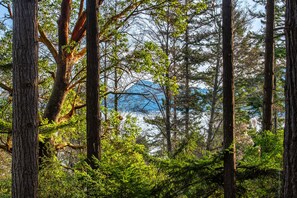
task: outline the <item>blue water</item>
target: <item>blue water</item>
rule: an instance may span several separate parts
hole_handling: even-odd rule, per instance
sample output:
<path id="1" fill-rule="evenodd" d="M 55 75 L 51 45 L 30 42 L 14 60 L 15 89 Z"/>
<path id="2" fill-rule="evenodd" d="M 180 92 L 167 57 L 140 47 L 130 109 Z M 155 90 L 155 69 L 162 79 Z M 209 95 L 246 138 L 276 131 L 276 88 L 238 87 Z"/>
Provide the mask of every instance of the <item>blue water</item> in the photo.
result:
<path id="1" fill-rule="evenodd" d="M 164 102 L 165 97 L 161 86 L 151 81 L 144 80 L 140 80 L 132 85 L 132 86 L 125 91 L 126 94 L 123 94 L 119 95 L 118 104 L 118 110 L 124 112 L 131 112 L 148 113 L 159 112 Z M 108 108 L 110 109 L 114 109 L 114 94 L 110 94 L 108 97 Z M 208 92 L 207 89 L 197 89 L 201 94 L 205 94 Z"/>

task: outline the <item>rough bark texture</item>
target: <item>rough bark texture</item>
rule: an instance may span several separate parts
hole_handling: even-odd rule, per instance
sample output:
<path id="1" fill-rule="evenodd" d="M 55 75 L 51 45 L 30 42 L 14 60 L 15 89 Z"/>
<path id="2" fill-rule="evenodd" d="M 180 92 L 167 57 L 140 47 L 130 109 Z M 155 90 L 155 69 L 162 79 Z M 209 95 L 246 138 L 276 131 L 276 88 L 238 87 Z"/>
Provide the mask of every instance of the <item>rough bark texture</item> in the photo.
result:
<path id="1" fill-rule="evenodd" d="M 95 168 L 95 165 L 92 159 L 94 157 L 100 159 L 101 150 L 100 149 L 100 119 L 99 96 L 99 49 L 98 45 L 99 43 L 97 34 L 98 32 L 97 14 L 98 6 L 98 0 L 87 0 L 87 88 L 87 149 L 87 153 L 88 161 L 91 167 Z"/>
<path id="2" fill-rule="evenodd" d="M 265 62 L 264 79 L 265 77 L 264 84 L 264 88 L 263 109 L 263 131 L 266 130 L 272 130 L 272 112 L 273 98 L 274 66 L 274 0 L 267 0 L 266 9 L 266 26 L 265 47 Z"/>
<path id="3" fill-rule="evenodd" d="M 13 140 L 12 163 L 12 197 L 16 198 L 20 197 L 28 197 L 32 198 L 37 197 L 38 177 L 38 94 L 38 45 L 37 22 L 37 0 L 26 1 L 22 0 L 13 0 L 14 9 L 13 44 L 13 125 Z"/>
<path id="4" fill-rule="evenodd" d="M 224 196 L 230 198 L 235 197 L 235 171 L 236 167 L 235 162 L 235 149 L 234 128 L 235 124 L 234 105 L 234 77 L 233 54 L 233 38 L 232 15 L 232 0 L 223 0 L 223 106 L 224 140 L 224 150 L 225 148 L 224 157 Z"/>
<path id="5" fill-rule="evenodd" d="M 285 25 L 286 39 L 287 63 L 286 68 L 286 79 L 285 92 L 286 100 L 285 104 L 286 112 L 285 125 L 284 148 L 284 188 L 283 197 L 290 198 L 297 197 L 297 4 L 296 0 L 286 0 L 286 21 Z"/>

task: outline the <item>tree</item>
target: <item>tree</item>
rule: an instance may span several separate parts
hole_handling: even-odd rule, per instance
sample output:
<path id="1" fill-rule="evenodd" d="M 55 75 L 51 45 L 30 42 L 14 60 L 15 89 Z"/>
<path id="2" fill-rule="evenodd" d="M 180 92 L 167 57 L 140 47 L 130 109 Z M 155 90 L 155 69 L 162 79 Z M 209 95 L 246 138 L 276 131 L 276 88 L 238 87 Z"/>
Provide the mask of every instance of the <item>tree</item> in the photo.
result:
<path id="1" fill-rule="evenodd" d="M 274 72 L 274 0 L 267 0 L 266 9 L 267 16 L 266 17 L 266 26 L 265 47 L 265 62 L 264 79 L 265 77 L 264 84 L 264 88 L 263 109 L 263 131 L 266 130 L 272 130 L 272 114 L 273 94 Z"/>
<path id="2" fill-rule="evenodd" d="M 86 8 L 87 8 L 87 24 L 86 28 L 87 32 L 87 82 L 86 86 L 87 92 L 86 100 L 87 106 L 87 154 L 88 160 L 92 168 L 96 168 L 92 158 L 95 157 L 100 160 L 101 149 L 100 146 L 100 118 L 99 95 L 99 74 L 100 70 L 99 61 L 99 47 L 98 49 L 99 40 L 97 35 L 98 33 L 98 25 L 97 16 L 98 4 L 98 0 L 88 0 Z"/>
<path id="3" fill-rule="evenodd" d="M 297 160 L 296 156 L 297 148 L 297 144 L 296 140 L 297 130 L 296 126 L 297 120 L 297 91 L 296 93 L 297 81 L 296 73 L 297 65 L 297 56 L 296 52 L 297 44 L 297 2 L 293 0 L 286 0 L 286 17 L 285 21 L 286 44 L 287 59 L 286 68 L 286 81 L 285 90 L 286 102 L 285 106 L 286 110 L 285 126 L 284 145 L 284 182 L 283 180 L 284 188 L 283 197 L 297 197 Z"/>
<path id="4" fill-rule="evenodd" d="M 14 13 L 13 40 L 13 149 L 12 154 L 13 158 L 12 163 L 12 197 L 37 197 L 38 177 L 38 128 L 39 124 L 38 119 L 38 45 L 37 22 L 37 1 L 33 1 L 13 0 Z"/>
<path id="5" fill-rule="evenodd" d="M 185 135 L 188 140 L 189 136 L 189 132 L 190 133 L 189 129 L 189 125 L 190 117 L 189 119 L 190 105 L 190 95 L 189 80 L 190 76 L 189 59 L 189 25 L 187 20 L 186 24 L 187 22 L 185 33 L 185 45 L 184 54 L 185 76 Z M 189 1 L 185 0 L 185 6 L 187 6 L 188 2 Z M 187 15 L 186 17 L 188 17 Z"/>
<path id="6" fill-rule="evenodd" d="M 69 93 L 86 80 L 85 67 L 77 68 L 78 62 L 85 56 L 86 48 L 81 41 L 82 41 L 86 33 L 86 11 L 84 11 L 84 0 L 80 1 L 62 0 L 60 8 L 60 15 L 58 21 L 58 37 L 57 46 L 58 50 L 56 49 L 55 42 L 46 33 L 41 24 L 39 28 L 40 42 L 44 44 L 53 58 L 57 67 L 56 72 L 51 72 L 54 81 L 51 92 L 44 111 L 43 119 L 48 121 L 48 123 L 60 123 L 69 120 L 75 113 L 79 109 L 86 105 L 76 105 L 74 100 L 74 103 L 68 112 L 63 112 L 64 103 Z M 107 41 L 113 36 L 114 32 L 113 30 L 117 30 L 124 25 L 123 21 L 127 21 L 142 5 L 146 5 L 144 0 L 140 0 L 132 3 L 126 2 L 122 5 L 121 10 L 115 15 L 109 15 L 104 19 L 100 25 L 100 33 L 98 33 L 100 42 Z M 48 158 L 52 157 L 53 154 L 51 150 L 53 150 L 51 143 L 51 137 L 44 139 L 44 142 L 40 142 L 40 159 Z M 79 4 L 79 8 L 78 12 L 74 12 L 73 5 Z M 77 20 L 72 21 L 74 14 L 78 14 Z M 99 0 L 98 4 L 100 5 L 104 2 Z M 71 33 L 69 30 L 72 28 Z"/>
<path id="7" fill-rule="evenodd" d="M 230 198 L 235 197 L 235 171 L 236 167 L 235 162 L 235 138 L 234 128 L 235 124 L 234 105 L 234 78 L 233 55 L 233 22 L 232 17 L 233 5 L 232 0 L 223 0 L 223 110 L 224 144 L 224 196 Z"/>

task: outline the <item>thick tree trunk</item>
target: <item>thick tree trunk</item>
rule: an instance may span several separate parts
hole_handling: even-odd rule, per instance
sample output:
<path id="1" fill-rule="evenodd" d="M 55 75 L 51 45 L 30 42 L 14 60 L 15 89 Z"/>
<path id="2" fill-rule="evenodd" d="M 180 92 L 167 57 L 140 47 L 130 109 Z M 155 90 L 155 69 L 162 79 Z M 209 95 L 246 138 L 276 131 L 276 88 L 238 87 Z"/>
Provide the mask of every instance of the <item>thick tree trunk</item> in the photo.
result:
<path id="1" fill-rule="evenodd" d="M 236 167 L 235 160 L 235 141 L 234 128 L 235 124 L 234 105 L 234 77 L 233 54 L 233 39 L 232 8 L 233 10 L 232 0 L 223 0 L 223 112 L 224 134 L 224 190 L 224 196 L 227 198 L 231 198 L 235 197 L 235 171 Z"/>
<path id="2" fill-rule="evenodd" d="M 95 168 L 96 166 L 93 160 L 93 157 L 100 159 L 101 152 L 100 145 L 100 119 L 99 96 L 99 49 L 98 45 L 99 43 L 97 33 L 98 35 L 97 9 L 98 11 L 98 0 L 88 0 L 87 3 L 87 65 L 87 86 L 86 84 L 87 92 L 87 151 L 87 155 L 88 161 L 91 167 Z"/>
<path id="3" fill-rule="evenodd" d="M 12 163 L 12 197 L 28 197 L 32 198 L 37 197 L 38 177 L 38 92 L 38 44 L 37 21 L 37 0 L 28 1 L 20 0 L 14 0 L 13 3 L 14 22 L 13 31 L 13 110 L 13 140 Z"/>
<path id="4" fill-rule="evenodd" d="M 53 87 L 52 92 L 44 112 L 43 118 L 48 120 L 49 123 L 58 122 L 59 116 L 60 113 L 67 94 L 70 78 L 71 68 L 70 59 L 68 54 L 64 48 L 68 44 L 69 30 L 69 25 L 72 0 L 63 0 L 61 4 L 61 14 L 59 18 L 58 24 L 58 28 L 59 50 L 57 60 L 57 69 Z M 53 146 L 51 143 L 51 138 L 46 138 L 43 142 L 39 142 L 39 165 L 47 164 L 45 163 L 54 155 L 53 150 Z"/>
<path id="5" fill-rule="evenodd" d="M 61 14 L 59 18 L 58 25 L 58 33 L 59 47 L 57 67 L 56 75 L 53 87 L 53 90 L 48 103 L 45 110 L 44 114 L 44 118 L 47 118 L 49 122 L 58 122 L 58 117 L 65 99 L 66 94 L 70 78 L 71 67 L 67 51 L 63 48 L 68 44 L 70 16 L 71 11 L 71 7 L 72 1 L 70 0 L 63 0 L 61 6 Z"/>
<path id="6" fill-rule="evenodd" d="M 54 122 L 58 122 L 59 116 L 60 113 L 67 94 L 70 77 L 70 68 L 69 61 L 67 60 L 63 60 L 62 63 L 58 63 L 57 66 L 56 76 L 54 82 L 53 89 L 49 100 L 46 107 L 44 114 L 44 118 L 48 119 L 49 123 Z"/>
<path id="7" fill-rule="evenodd" d="M 267 0 L 266 9 L 266 22 L 265 55 L 265 62 L 264 79 L 265 77 L 264 84 L 264 88 L 263 109 L 263 131 L 266 130 L 272 131 L 272 112 L 273 98 L 274 66 L 274 0 Z"/>
<path id="8" fill-rule="evenodd" d="M 297 20 L 297 4 L 296 0 L 286 0 L 286 21 L 285 25 L 286 39 L 287 64 L 286 62 L 286 79 L 285 92 L 286 100 L 285 104 L 286 112 L 285 124 L 284 147 L 284 182 L 283 180 L 284 187 L 283 198 L 290 198 L 297 197 L 297 132 L 297 90 L 296 92 L 297 84 Z"/>

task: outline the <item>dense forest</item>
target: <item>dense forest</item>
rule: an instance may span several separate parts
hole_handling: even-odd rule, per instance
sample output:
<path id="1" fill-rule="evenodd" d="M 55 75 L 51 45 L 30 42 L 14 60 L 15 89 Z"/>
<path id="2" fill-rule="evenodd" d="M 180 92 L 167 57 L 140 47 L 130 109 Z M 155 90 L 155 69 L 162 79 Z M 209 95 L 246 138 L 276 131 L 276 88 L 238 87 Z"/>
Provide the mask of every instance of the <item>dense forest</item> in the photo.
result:
<path id="1" fill-rule="evenodd" d="M 113 197 L 117 198 L 166 197 L 227 197 L 280 197 L 289 198 L 297 197 L 297 0 L 294 0 L 141 0 L 0 0 L 0 197 L 53 198 Z"/>

